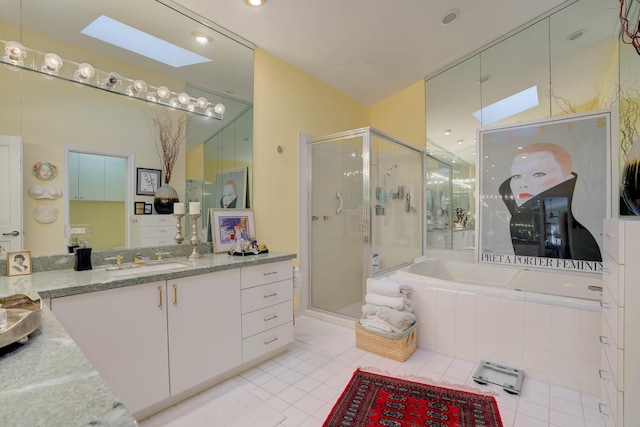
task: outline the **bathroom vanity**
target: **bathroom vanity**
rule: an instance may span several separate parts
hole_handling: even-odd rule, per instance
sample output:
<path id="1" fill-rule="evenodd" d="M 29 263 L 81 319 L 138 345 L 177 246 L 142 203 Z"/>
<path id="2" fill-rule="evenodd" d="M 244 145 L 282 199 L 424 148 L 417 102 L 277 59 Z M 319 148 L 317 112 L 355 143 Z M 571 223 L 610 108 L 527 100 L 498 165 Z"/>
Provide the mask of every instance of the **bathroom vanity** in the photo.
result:
<path id="1" fill-rule="evenodd" d="M 141 419 L 216 384 L 284 350 L 293 339 L 293 273 L 291 261 L 296 255 L 272 252 L 267 254 L 233 257 L 226 254 L 207 255 L 197 260 L 172 258 L 165 260 L 172 268 L 155 270 L 102 268 L 80 272 L 66 270 L 37 273 L 26 277 L 35 293 L 48 302 L 55 319 L 47 312 L 41 331 L 19 350 L 27 356 L 38 340 L 46 340 L 47 322 L 62 324 L 63 332 L 73 339 L 73 347 L 80 349 L 116 397 L 113 403 L 122 402 L 129 417 Z M 5 374 L 21 363 L 13 354 L 0 354 L 0 380 L 6 385 Z M 12 292 L 13 278 L 0 277 L 0 292 Z M 53 400 L 64 399 L 53 388 L 50 392 Z M 51 403 L 50 411 L 61 411 L 59 403 Z M 14 384 L 10 387 L 19 389 L 33 384 Z M 19 376 L 11 374 L 11 381 L 20 381 Z M 45 360 L 48 356 L 45 349 L 39 357 Z M 78 399 L 82 392 L 68 399 Z"/>

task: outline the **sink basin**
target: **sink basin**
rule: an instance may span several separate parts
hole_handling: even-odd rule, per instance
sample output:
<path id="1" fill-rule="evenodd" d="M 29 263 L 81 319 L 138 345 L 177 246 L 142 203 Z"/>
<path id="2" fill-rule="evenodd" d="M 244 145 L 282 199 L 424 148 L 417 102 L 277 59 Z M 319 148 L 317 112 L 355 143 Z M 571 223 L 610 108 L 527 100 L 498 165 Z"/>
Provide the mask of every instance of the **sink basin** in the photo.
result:
<path id="1" fill-rule="evenodd" d="M 160 272 L 168 270 L 178 269 L 186 267 L 186 265 L 178 262 L 165 262 L 167 263 L 151 264 L 135 264 L 123 266 L 106 268 L 110 275 L 115 277 L 133 275 L 144 274 L 154 272 Z"/>

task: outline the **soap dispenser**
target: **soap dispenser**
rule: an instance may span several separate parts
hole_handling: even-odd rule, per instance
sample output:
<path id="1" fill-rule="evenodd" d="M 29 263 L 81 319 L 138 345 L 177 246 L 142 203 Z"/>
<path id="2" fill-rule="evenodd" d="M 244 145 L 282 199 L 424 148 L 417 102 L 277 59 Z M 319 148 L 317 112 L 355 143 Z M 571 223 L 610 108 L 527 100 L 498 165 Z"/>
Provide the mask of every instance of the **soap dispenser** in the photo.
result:
<path id="1" fill-rule="evenodd" d="M 91 257 L 91 253 L 92 249 L 86 247 L 86 241 L 80 239 L 79 245 L 80 246 L 74 249 L 75 257 L 75 261 L 74 270 L 79 271 L 88 270 L 92 270 Z"/>

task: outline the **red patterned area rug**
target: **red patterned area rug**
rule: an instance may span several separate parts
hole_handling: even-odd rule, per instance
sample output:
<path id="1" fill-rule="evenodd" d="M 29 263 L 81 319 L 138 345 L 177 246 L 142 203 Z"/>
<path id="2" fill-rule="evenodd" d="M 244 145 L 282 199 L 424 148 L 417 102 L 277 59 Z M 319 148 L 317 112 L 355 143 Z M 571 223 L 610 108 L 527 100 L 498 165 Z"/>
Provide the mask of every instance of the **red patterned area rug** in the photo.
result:
<path id="1" fill-rule="evenodd" d="M 375 374 L 357 369 L 323 425 L 323 427 L 412 427 L 416 426 L 437 427 L 472 427 L 476 426 L 503 427 L 495 398 L 479 394 L 439 387 Z"/>

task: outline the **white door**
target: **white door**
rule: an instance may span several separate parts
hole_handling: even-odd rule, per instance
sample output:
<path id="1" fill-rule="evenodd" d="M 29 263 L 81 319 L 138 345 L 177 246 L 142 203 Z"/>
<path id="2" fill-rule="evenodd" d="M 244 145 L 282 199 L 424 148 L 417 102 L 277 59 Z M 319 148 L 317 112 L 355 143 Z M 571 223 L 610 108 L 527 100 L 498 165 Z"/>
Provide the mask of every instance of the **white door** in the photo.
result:
<path id="1" fill-rule="evenodd" d="M 0 135 L 0 200 L 8 202 L 8 206 L 0 210 L 0 258 L 4 258 L 7 251 L 21 250 L 23 245 L 22 210 L 22 140 L 20 137 Z"/>

